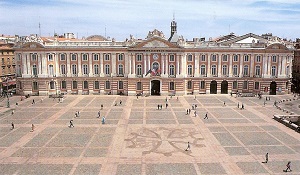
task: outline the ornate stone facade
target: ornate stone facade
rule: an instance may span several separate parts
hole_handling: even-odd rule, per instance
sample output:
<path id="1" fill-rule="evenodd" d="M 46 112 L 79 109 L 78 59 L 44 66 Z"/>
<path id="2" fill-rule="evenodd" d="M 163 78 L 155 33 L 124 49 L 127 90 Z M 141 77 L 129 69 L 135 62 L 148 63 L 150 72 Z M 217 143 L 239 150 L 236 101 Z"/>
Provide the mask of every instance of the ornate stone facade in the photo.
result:
<path id="1" fill-rule="evenodd" d="M 177 95 L 205 93 L 209 94 L 220 93 L 226 94 L 239 92 L 276 94 L 289 93 L 291 86 L 290 82 L 294 47 L 288 43 L 280 40 L 256 35 L 251 33 L 241 36 L 230 35 L 207 41 L 195 38 L 192 42 L 179 37 L 174 43 L 174 37 L 166 40 L 162 32 L 155 30 L 149 33 L 145 40 L 136 39 L 132 36 L 124 41 L 109 40 L 101 36 L 93 36 L 86 39 L 55 38 L 48 37 L 24 42 L 20 41 L 15 47 L 15 56 L 17 60 L 18 94 L 37 94 L 44 95 L 64 93 L 85 94 L 117 94 L 134 95 L 138 94 L 161 95 Z M 173 31 L 174 36 L 178 36 L 177 31 Z"/>

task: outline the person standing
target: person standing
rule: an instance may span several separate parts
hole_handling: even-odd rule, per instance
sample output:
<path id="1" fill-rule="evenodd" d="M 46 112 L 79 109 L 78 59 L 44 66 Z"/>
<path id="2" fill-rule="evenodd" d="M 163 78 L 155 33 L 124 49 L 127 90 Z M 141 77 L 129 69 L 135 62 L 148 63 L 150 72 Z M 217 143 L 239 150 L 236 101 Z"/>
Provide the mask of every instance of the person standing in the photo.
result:
<path id="1" fill-rule="evenodd" d="M 104 115 L 102 118 L 102 124 L 105 124 L 105 120 L 106 120 Z"/>
<path id="2" fill-rule="evenodd" d="M 100 118 L 100 114 L 101 114 L 99 109 L 98 113 L 98 117 L 96 118 Z"/>
<path id="3" fill-rule="evenodd" d="M 265 100 L 263 105 L 264 105 L 265 108 L 266 101 Z"/>
<path id="4" fill-rule="evenodd" d="M 103 110 L 103 104 L 101 104 L 101 110 Z"/>
<path id="5" fill-rule="evenodd" d="M 35 129 L 34 123 L 33 125 L 32 123 L 32 127 L 30 132 L 33 132 Z"/>
<path id="6" fill-rule="evenodd" d="M 78 110 L 77 113 L 77 117 L 80 117 L 80 114 Z"/>
<path id="7" fill-rule="evenodd" d="M 197 111 L 195 109 L 194 114 L 195 118 L 197 115 Z"/>
<path id="8" fill-rule="evenodd" d="M 266 160 L 265 163 L 269 162 L 268 161 L 268 154 L 267 152 L 265 156 Z"/>
<path id="9" fill-rule="evenodd" d="M 35 100 L 33 98 L 32 104 L 35 104 Z"/>
<path id="10" fill-rule="evenodd" d="M 12 131 L 15 127 L 13 121 L 11 124 L 11 129 Z"/>
<path id="11" fill-rule="evenodd" d="M 239 103 L 238 101 L 237 107 L 239 108 Z"/>
<path id="12" fill-rule="evenodd" d="M 242 103 L 242 108 L 240 109 L 244 109 L 244 105 Z"/>
<path id="13" fill-rule="evenodd" d="M 168 103 L 166 103 L 166 110 L 168 107 Z"/>
<path id="14" fill-rule="evenodd" d="M 226 106 L 226 102 L 224 100 L 223 105 Z"/>
<path id="15" fill-rule="evenodd" d="M 122 105 L 122 100 L 120 100 L 119 104 Z"/>

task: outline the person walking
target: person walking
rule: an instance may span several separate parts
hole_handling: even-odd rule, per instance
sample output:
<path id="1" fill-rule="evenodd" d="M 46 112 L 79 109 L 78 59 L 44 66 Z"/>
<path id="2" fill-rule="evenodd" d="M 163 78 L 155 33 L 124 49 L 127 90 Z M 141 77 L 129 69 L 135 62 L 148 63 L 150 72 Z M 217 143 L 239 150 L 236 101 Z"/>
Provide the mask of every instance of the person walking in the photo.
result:
<path id="1" fill-rule="evenodd" d="M 101 114 L 99 109 L 98 113 L 98 117 L 96 118 L 100 118 L 100 114 Z"/>
<path id="2" fill-rule="evenodd" d="M 197 115 L 197 111 L 195 109 L 194 114 L 195 118 Z"/>
<path id="3" fill-rule="evenodd" d="M 101 104 L 101 110 L 103 110 L 103 104 Z"/>
<path id="4" fill-rule="evenodd" d="M 268 161 L 268 153 L 266 153 L 265 158 L 266 159 L 265 162 L 266 164 Z"/>
<path id="5" fill-rule="evenodd" d="M 188 115 L 189 109 L 186 110 L 186 115 Z"/>
<path id="6" fill-rule="evenodd" d="M 75 115 L 75 117 L 76 119 L 78 114 L 76 110 Z"/>
<path id="7" fill-rule="evenodd" d="M 122 105 L 122 100 L 120 100 L 119 104 Z"/>
<path id="8" fill-rule="evenodd" d="M 239 108 L 239 103 L 238 101 L 237 107 Z"/>
<path id="9" fill-rule="evenodd" d="M 166 103 L 166 110 L 168 107 L 168 103 Z"/>
<path id="10" fill-rule="evenodd" d="M 159 111 L 160 106 L 158 103 L 157 108 Z"/>
<path id="11" fill-rule="evenodd" d="M 190 145 L 188 141 L 187 148 L 186 147 L 185 151 L 189 151 L 190 149 Z"/>
<path id="12" fill-rule="evenodd" d="M 285 166 L 287 167 L 285 171 L 286 172 L 287 172 L 289 171 L 287 170 L 292 171 L 291 168 L 291 161 L 288 161 L 287 165 Z"/>
<path id="13" fill-rule="evenodd" d="M 189 109 L 189 115 L 191 113 L 191 109 Z"/>
<path id="14" fill-rule="evenodd" d="M 77 113 L 77 117 L 80 117 L 80 114 L 78 110 Z"/>
<path id="15" fill-rule="evenodd" d="M 242 103 L 242 109 L 241 107 L 242 111 L 244 109 L 244 105 Z"/>
<path id="16" fill-rule="evenodd" d="M 265 107 L 266 102 L 265 100 L 263 104 L 264 106 Z"/>
<path id="17" fill-rule="evenodd" d="M 33 98 L 32 104 L 35 104 L 35 100 Z"/>
<path id="18" fill-rule="evenodd" d="M 226 102 L 224 100 L 223 105 L 226 106 Z"/>
<path id="19" fill-rule="evenodd" d="M 73 122 L 73 120 L 70 120 L 70 126 L 69 124 L 70 129 L 72 127 L 74 127 Z"/>
<path id="20" fill-rule="evenodd" d="M 14 110 L 12 110 L 11 114 L 13 115 L 14 114 Z"/>
<path id="21" fill-rule="evenodd" d="M 208 119 L 208 113 L 206 112 L 204 119 Z"/>

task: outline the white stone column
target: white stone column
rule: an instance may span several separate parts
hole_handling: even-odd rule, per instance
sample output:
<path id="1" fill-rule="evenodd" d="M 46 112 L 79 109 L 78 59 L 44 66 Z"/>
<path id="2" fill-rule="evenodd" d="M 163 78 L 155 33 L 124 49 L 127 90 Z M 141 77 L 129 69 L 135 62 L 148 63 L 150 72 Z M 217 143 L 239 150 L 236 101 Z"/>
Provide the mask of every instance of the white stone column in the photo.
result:
<path id="1" fill-rule="evenodd" d="M 27 68 L 27 72 L 30 77 L 32 74 L 32 68 L 30 63 L 31 59 L 31 55 L 29 53 L 27 56 L 27 62 L 26 60 Z M 38 65 L 37 64 L 37 66 L 38 66 Z"/>
<path id="2" fill-rule="evenodd" d="M 267 71 L 267 76 L 270 77 L 271 77 L 271 72 L 270 74 L 271 66 L 271 58 L 268 54 L 268 58 Z"/>
<path id="3" fill-rule="evenodd" d="M 129 65 L 130 59 L 129 61 L 130 57 L 129 58 L 127 53 L 124 53 L 124 58 L 125 56 L 124 61 L 125 61 L 124 70 L 125 70 L 124 75 L 128 74 L 126 75 L 128 75 L 130 71 L 131 67 Z"/>
<path id="4" fill-rule="evenodd" d="M 282 60 L 282 65 L 283 71 L 282 76 L 284 77 L 288 76 L 286 74 L 286 69 L 287 71 L 286 66 L 287 61 L 286 57 L 287 59 L 286 55 L 285 55 Z M 289 66 L 290 70 L 289 71 L 291 74 L 291 67 L 293 66 Z M 292 60 L 290 60 L 290 63 L 292 63 Z"/>
<path id="5" fill-rule="evenodd" d="M 194 76 L 197 77 L 199 77 L 200 74 L 199 69 L 200 71 L 199 60 L 199 55 L 200 57 L 199 53 L 196 53 L 195 56 L 194 73 Z"/>
<path id="6" fill-rule="evenodd" d="M 55 73 L 56 77 L 61 76 L 59 72 L 60 72 L 59 62 L 58 58 L 58 54 L 56 53 L 54 53 L 54 57 L 55 69 Z"/>
<path id="7" fill-rule="evenodd" d="M 262 72 L 262 77 L 265 78 L 267 73 L 267 57 L 264 53 L 262 60 L 263 58 Z"/>
<path id="8" fill-rule="evenodd" d="M 217 58 L 218 66 L 217 70 L 218 72 L 217 73 L 218 77 L 222 77 L 222 63 L 221 65 L 222 59 L 222 54 L 217 54 Z"/>
<path id="9" fill-rule="evenodd" d="M 249 66 L 250 72 L 250 77 L 253 77 L 254 73 L 253 73 L 255 68 L 254 64 L 255 60 L 255 55 L 254 54 L 250 54 L 250 68 Z"/>
<path id="10" fill-rule="evenodd" d="M 103 54 L 105 53 L 100 53 L 100 76 L 103 77 L 104 77 L 103 66 Z"/>
<path id="11" fill-rule="evenodd" d="M 240 54 L 240 59 L 239 57 L 240 61 L 239 59 L 240 63 L 239 72 L 239 77 L 243 77 L 243 67 L 244 57 L 244 53 L 242 54 Z"/>
<path id="12" fill-rule="evenodd" d="M 165 57 L 165 53 L 162 53 L 161 60 L 161 64 L 160 62 L 161 66 L 161 75 L 164 76 L 165 75 L 164 72 L 165 71 L 164 64 Z"/>
<path id="13" fill-rule="evenodd" d="M 84 53 L 79 53 L 78 56 L 78 77 L 82 77 L 82 54 Z"/>
<path id="14" fill-rule="evenodd" d="M 278 58 L 278 62 L 277 66 L 278 64 L 277 68 L 278 66 L 277 76 L 280 77 L 281 77 L 283 72 L 282 65 L 283 55 L 279 55 Z"/>
<path id="15" fill-rule="evenodd" d="M 187 61 L 186 56 L 188 55 L 184 54 L 179 54 L 179 58 L 180 62 L 179 60 L 180 63 L 179 68 L 180 66 L 180 70 L 179 74 L 182 76 L 188 75 L 187 74 Z"/>
<path id="16" fill-rule="evenodd" d="M 133 66 L 132 64 L 133 71 L 132 73 L 135 77 L 136 71 L 136 58 L 134 53 L 132 56 Z"/>
<path id="17" fill-rule="evenodd" d="M 42 77 L 42 75 L 44 72 L 43 67 L 42 54 L 37 54 L 38 63 L 39 64 L 35 66 L 37 66 L 37 73 L 39 77 Z"/>
<path id="18" fill-rule="evenodd" d="M 89 53 L 89 59 L 88 57 L 89 62 L 88 69 L 89 73 L 89 77 L 93 77 L 93 67 L 92 60 L 93 62 L 93 57 L 92 53 Z"/>
<path id="19" fill-rule="evenodd" d="M 151 67 L 150 58 L 150 54 L 146 57 L 148 57 L 147 61 L 148 59 L 148 70 L 149 70 L 153 69 Z"/>
<path id="20" fill-rule="evenodd" d="M 169 67 L 168 62 L 169 58 L 168 54 L 165 54 L 165 76 L 168 77 L 169 69 Z M 176 68 L 175 69 L 176 71 Z"/>
<path id="21" fill-rule="evenodd" d="M 148 58 L 148 54 L 143 53 L 145 54 L 143 54 L 144 62 L 143 68 L 144 70 L 144 75 L 146 75 L 148 70 L 147 69 L 147 62 L 146 62 Z"/>
<path id="22" fill-rule="evenodd" d="M 211 75 L 211 55 L 207 54 L 207 65 L 206 69 L 207 73 L 207 77 L 210 77 Z"/>
<path id="23" fill-rule="evenodd" d="M 130 54 L 129 57 L 129 75 L 133 74 L 132 73 L 132 54 Z"/>
<path id="24" fill-rule="evenodd" d="M 70 58 L 70 53 L 66 53 L 67 65 L 66 64 L 67 70 L 67 77 L 71 77 L 72 73 L 71 71 Z M 78 69 L 80 69 L 79 67 Z"/>
<path id="25" fill-rule="evenodd" d="M 22 53 L 22 66 L 23 64 L 22 68 L 23 66 L 22 73 L 22 77 L 26 77 L 28 75 L 27 60 L 27 54 Z"/>
<path id="26" fill-rule="evenodd" d="M 42 71 L 43 77 L 48 77 L 48 68 L 46 54 L 44 53 L 41 54 L 42 66 Z"/>
<path id="27" fill-rule="evenodd" d="M 233 58 L 233 54 L 232 53 L 227 56 L 229 56 L 228 60 L 229 58 L 229 77 L 233 77 L 232 73 L 233 65 L 231 64 L 233 64 L 232 60 Z"/>
<path id="28" fill-rule="evenodd" d="M 176 76 L 179 76 L 180 68 L 180 60 L 178 52 L 176 55 L 176 65 L 177 63 L 175 70 L 176 68 Z"/>
<path id="29" fill-rule="evenodd" d="M 112 61 L 112 74 L 115 75 L 117 74 L 116 69 L 116 65 L 117 67 L 116 62 L 116 55 L 117 57 L 116 53 L 112 53 L 112 59 L 111 57 Z"/>

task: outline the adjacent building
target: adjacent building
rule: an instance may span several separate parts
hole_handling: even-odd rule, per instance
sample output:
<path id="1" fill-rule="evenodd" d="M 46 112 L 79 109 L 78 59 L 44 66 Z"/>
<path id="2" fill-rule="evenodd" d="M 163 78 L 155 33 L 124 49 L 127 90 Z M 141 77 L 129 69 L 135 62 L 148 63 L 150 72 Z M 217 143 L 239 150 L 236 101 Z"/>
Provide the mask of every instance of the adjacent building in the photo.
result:
<path id="1" fill-rule="evenodd" d="M 72 33 L 68 33 L 63 36 L 41 37 L 35 35 L 20 37 L 14 48 L 17 65 L 16 69 L 17 77 L 17 89 L 19 94 L 35 94 L 44 95 L 64 93 L 73 94 L 115 94 L 134 95 L 138 94 L 161 95 L 208 94 L 224 94 L 240 92 L 245 93 L 282 94 L 291 93 L 292 64 L 294 57 L 294 48 L 293 44 L 267 33 L 261 36 L 249 33 L 239 37 L 232 33 L 215 39 L 195 38 L 191 41 L 185 39 L 177 33 L 177 23 L 173 20 L 171 24 L 171 36 L 166 38 L 162 31 L 156 30 L 150 31 L 145 39 L 135 39 L 132 35 L 124 41 L 118 41 L 98 35 L 94 35 L 81 39 L 76 39 Z"/>
<path id="2" fill-rule="evenodd" d="M 300 93 L 300 39 L 298 38 L 297 37 L 295 44 L 295 48 L 293 64 L 293 91 L 297 93 Z"/>
<path id="3" fill-rule="evenodd" d="M 1 76 L 0 83 L 1 87 L 0 88 L 0 94 L 3 95 L 3 93 L 9 92 L 9 93 L 17 91 L 16 90 L 16 78 L 15 74 L 16 70 L 16 65 L 13 47 L 14 45 L 14 41 L 15 37 L 13 37 L 1 35 L 0 38 L 0 57 L 1 61 L 0 78 Z"/>

